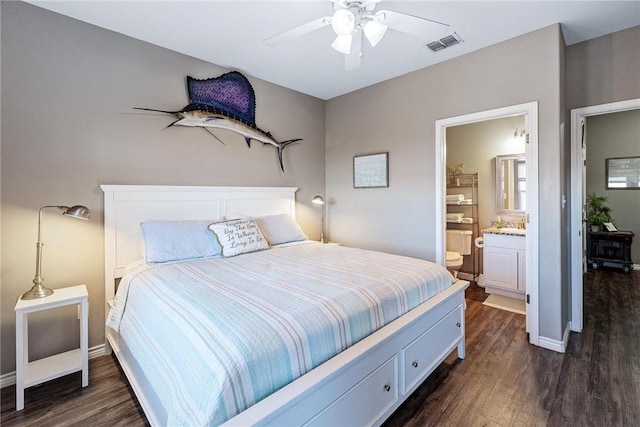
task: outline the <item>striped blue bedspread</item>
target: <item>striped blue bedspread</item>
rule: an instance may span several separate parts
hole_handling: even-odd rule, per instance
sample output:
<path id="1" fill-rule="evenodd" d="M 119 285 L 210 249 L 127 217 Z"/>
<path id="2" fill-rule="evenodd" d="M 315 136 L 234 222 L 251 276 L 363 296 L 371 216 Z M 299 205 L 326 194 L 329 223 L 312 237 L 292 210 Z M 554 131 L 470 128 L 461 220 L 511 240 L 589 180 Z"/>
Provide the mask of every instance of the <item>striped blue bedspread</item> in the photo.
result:
<path id="1" fill-rule="evenodd" d="M 169 426 L 202 426 L 222 423 L 453 284 L 454 279 L 444 267 L 423 260 L 352 248 L 308 242 L 304 244 L 279 247 L 229 258 L 215 258 L 152 265 L 142 264 L 130 270 L 121 281 L 107 324 L 118 332 L 142 368 L 167 411 Z"/>

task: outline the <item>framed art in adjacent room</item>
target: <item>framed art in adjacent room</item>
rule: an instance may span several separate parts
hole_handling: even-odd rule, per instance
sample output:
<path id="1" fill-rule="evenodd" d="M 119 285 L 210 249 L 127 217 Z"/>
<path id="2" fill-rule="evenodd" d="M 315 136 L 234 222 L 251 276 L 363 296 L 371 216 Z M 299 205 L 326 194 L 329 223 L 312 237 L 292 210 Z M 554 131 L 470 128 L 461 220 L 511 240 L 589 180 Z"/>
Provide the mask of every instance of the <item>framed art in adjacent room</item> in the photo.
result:
<path id="1" fill-rule="evenodd" d="M 388 152 L 363 155 L 358 155 L 354 156 L 353 165 L 353 176 L 354 188 L 380 188 L 389 186 Z"/>
<path id="2" fill-rule="evenodd" d="M 640 157 L 625 157 L 623 158 L 610 158 L 606 159 L 606 189 L 635 189 L 640 190 Z"/>

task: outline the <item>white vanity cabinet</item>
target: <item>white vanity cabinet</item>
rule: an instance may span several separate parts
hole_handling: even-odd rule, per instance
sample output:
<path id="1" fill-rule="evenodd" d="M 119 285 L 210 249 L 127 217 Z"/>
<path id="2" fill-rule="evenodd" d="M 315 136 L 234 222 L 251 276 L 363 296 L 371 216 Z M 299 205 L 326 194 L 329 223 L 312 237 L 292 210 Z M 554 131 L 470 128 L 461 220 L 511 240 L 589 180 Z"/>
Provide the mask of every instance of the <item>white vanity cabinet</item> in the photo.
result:
<path id="1" fill-rule="evenodd" d="M 484 232 L 484 262 L 485 292 L 513 298 L 524 299 L 526 291 L 526 255 L 525 248 L 526 240 L 523 235 L 515 235 L 499 233 Z"/>

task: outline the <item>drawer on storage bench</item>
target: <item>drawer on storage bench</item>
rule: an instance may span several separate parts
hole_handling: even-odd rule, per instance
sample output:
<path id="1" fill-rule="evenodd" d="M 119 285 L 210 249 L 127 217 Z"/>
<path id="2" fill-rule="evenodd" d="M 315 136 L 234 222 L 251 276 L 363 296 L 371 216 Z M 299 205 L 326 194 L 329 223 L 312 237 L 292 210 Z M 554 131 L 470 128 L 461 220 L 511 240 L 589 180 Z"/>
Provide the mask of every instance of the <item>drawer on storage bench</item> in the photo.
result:
<path id="1" fill-rule="evenodd" d="M 404 363 L 405 393 L 412 389 L 417 383 L 422 380 L 425 373 L 430 372 L 448 353 L 463 335 L 463 330 L 462 326 L 463 322 L 464 311 L 462 306 L 458 306 L 447 315 L 438 323 L 418 337 L 404 348 Z"/>

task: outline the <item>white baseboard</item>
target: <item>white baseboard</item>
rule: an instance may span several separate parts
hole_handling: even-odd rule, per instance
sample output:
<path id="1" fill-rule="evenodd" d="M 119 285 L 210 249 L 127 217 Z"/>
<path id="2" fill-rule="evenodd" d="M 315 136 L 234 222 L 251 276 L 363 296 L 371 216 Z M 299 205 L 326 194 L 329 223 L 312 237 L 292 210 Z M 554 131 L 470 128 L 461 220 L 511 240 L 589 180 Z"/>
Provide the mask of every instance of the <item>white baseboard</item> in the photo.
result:
<path id="1" fill-rule="evenodd" d="M 8 373 L 1 376 L 0 377 L 0 388 L 3 388 L 7 386 L 15 385 L 15 371 Z"/>
<path id="2" fill-rule="evenodd" d="M 473 274 L 471 273 L 459 271 L 458 274 L 458 278 L 462 280 L 474 281 L 475 279 Z"/>
<path id="3" fill-rule="evenodd" d="M 102 344 L 88 349 L 88 358 L 89 360 L 95 358 L 105 355 L 105 344 Z"/>
<path id="4" fill-rule="evenodd" d="M 640 264 L 633 264 L 633 269 L 636 270 L 640 270 Z"/>
<path id="5" fill-rule="evenodd" d="M 538 345 L 541 347 L 561 353 L 564 353 L 567 349 L 570 331 L 571 322 L 568 323 L 564 331 L 562 340 L 560 341 L 541 336 L 539 336 Z"/>
<path id="6" fill-rule="evenodd" d="M 8 386 L 15 385 L 16 377 L 15 371 L 13 371 L 0 376 L 0 389 Z M 88 358 L 91 359 L 101 356 L 105 354 L 105 346 L 106 345 L 102 344 L 88 349 Z"/>

